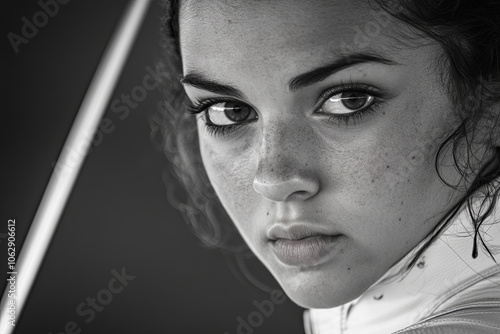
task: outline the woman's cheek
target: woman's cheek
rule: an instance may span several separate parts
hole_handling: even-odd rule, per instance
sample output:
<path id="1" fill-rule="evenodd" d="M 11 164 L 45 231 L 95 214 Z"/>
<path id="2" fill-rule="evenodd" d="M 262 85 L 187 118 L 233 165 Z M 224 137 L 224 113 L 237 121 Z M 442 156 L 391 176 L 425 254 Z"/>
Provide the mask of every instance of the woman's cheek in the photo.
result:
<path id="1" fill-rule="evenodd" d="M 210 180 L 218 196 L 229 215 L 235 220 L 239 220 L 238 218 L 246 215 L 256 209 L 256 198 L 258 194 L 254 191 L 252 186 L 256 168 L 253 165 L 251 155 L 242 153 L 242 151 L 234 147 L 227 145 L 222 145 L 214 143 L 206 142 L 200 142 L 201 153 L 204 165 Z"/>
<path id="2" fill-rule="evenodd" d="M 422 193 L 421 188 L 435 181 L 434 160 L 434 155 L 437 148 L 432 137 L 420 129 L 399 127 L 399 132 L 396 127 L 385 127 L 380 131 L 350 150 L 351 154 L 345 154 L 345 161 L 349 162 L 344 166 L 342 174 L 351 176 L 343 179 L 341 193 L 351 194 L 350 204 L 353 210 L 364 208 L 392 207 L 398 211 L 403 203 L 407 203 L 420 197 Z"/>

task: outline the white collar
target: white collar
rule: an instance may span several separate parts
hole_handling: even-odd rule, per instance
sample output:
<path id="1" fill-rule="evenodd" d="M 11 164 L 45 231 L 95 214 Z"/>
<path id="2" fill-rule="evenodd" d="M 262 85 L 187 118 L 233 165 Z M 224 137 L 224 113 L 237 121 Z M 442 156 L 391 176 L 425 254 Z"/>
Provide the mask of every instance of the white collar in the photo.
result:
<path id="1" fill-rule="evenodd" d="M 402 329 L 430 316 L 444 303 L 461 291 L 470 288 L 473 284 L 490 276 L 500 272 L 500 266 L 484 251 L 479 250 L 479 255 L 476 259 L 472 259 L 473 229 L 467 210 L 463 210 L 446 230 L 425 252 L 419 259 L 418 263 L 404 278 L 397 280 L 386 280 L 405 265 L 413 252 L 411 252 L 396 264 L 379 280 L 362 295 L 355 300 L 345 305 L 329 309 L 312 309 L 306 314 L 312 333 L 376 334 L 381 333 L 385 334 Z M 500 223 L 496 224 L 491 223 L 500 220 L 500 202 L 493 213 L 482 225 L 483 238 L 487 245 L 498 245 L 500 238 Z M 500 262 L 500 257 L 497 253 L 495 261 Z"/>

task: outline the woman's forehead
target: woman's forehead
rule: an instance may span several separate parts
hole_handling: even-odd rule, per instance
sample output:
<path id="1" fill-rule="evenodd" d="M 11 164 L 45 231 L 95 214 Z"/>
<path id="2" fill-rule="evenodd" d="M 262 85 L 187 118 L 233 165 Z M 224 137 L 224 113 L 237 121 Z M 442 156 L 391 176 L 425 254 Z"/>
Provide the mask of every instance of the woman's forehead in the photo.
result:
<path id="1" fill-rule="evenodd" d="M 402 24 L 368 0 L 310 0 L 264 1 L 260 0 L 226 1 L 197 0 L 183 2 L 180 16 L 180 41 L 184 71 L 204 72 L 211 76 L 221 78 L 226 76 L 232 82 L 236 74 L 250 79 L 251 75 L 283 75 L 279 80 L 287 80 L 291 74 L 304 72 L 311 68 L 323 65 L 339 57 L 359 53 L 374 54 L 400 63 L 401 59 L 416 53 L 412 48 L 405 53 L 403 46 L 407 43 L 399 41 Z"/>
<path id="2" fill-rule="evenodd" d="M 376 12 L 369 2 L 361 0 L 339 1 L 326 0 L 304 1 L 299 0 L 277 1 L 262 1 L 258 0 L 234 1 L 220 1 L 198 0 L 196 1 L 187 1 L 182 7 L 180 18 L 181 41 L 184 45 L 187 39 L 199 45 L 207 43 L 216 46 L 235 46 L 260 45 L 264 48 L 290 49 L 295 47 L 303 49 L 325 41 L 340 44 L 340 42 L 353 43 L 353 36 L 359 28 L 376 19 L 370 13 Z M 375 29 L 371 34 L 381 35 L 383 31 L 374 26 L 368 28 Z"/>

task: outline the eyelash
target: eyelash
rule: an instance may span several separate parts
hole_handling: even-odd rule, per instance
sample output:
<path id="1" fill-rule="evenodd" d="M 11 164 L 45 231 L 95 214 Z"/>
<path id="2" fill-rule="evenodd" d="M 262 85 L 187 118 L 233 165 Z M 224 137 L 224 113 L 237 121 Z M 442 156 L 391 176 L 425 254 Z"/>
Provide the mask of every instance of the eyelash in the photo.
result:
<path id="1" fill-rule="evenodd" d="M 218 103 L 229 102 L 241 102 L 236 100 L 225 98 L 207 98 L 202 101 L 198 102 L 199 101 L 193 102 L 189 101 L 187 108 L 188 113 L 197 115 L 205 112 L 204 116 L 205 118 L 205 127 L 209 134 L 215 136 L 223 136 L 232 132 L 236 130 L 240 127 L 246 123 L 251 121 L 242 122 L 238 124 L 222 126 L 219 126 L 212 123 L 210 121 L 206 114 L 206 110 L 211 106 Z"/>
<path id="2" fill-rule="evenodd" d="M 377 107 L 381 105 L 384 102 L 386 94 L 382 91 L 371 86 L 363 85 L 365 84 L 347 83 L 342 82 L 339 86 L 334 87 L 327 90 L 321 94 L 321 98 L 317 106 L 314 110 L 316 113 L 328 99 L 334 96 L 347 91 L 361 93 L 372 96 L 376 99 L 371 105 L 348 114 L 334 114 L 328 115 L 329 117 L 327 121 L 330 123 L 338 124 L 343 121 L 347 127 L 351 121 L 354 125 L 360 122 L 363 116 L 375 112 Z"/>
<path id="3" fill-rule="evenodd" d="M 351 113 L 342 115 L 338 114 L 330 114 L 326 122 L 336 124 L 344 122 L 347 127 L 350 122 L 357 124 L 365 114 L 374 113 L 379 105 L 384 102 L 385 93 L 382 91 L 373 87 L 361 84 L 349 83 L 344 83 L 342 81 L 340 85 L 325 91 L 321 94 L 321 98 L 314 109 L 316 113 L 328 99 L 334 96 L 347 91 L 362 93 L 373 96 L 376 100 L 369 106 Z M 189 102 L 187 106 L 187 112 L 196 115 L 204 113 L 205 121 L 205 126 L 210 135 L 217 136 L 223 136 L 232 132 L 250 121 L 232 125 L 220 126 L 211 123 L 206 114 L 206 110 L 211 106 L 218 103 L 229 102 L 241 102 L 236 100 L 225 98 L 207 98 L 202 101 Z"/>

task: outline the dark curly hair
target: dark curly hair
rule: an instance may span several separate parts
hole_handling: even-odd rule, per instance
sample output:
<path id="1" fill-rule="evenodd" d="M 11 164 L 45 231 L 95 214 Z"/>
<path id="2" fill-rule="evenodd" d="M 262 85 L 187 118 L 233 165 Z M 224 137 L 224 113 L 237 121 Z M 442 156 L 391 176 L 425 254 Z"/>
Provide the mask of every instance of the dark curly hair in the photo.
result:
<path id="1" fill-rule="evenodd" d="M 441 144 L 435 158 L 435 167 L 443 183 L 462 191 L 463 195 L 446 214 L 416 250 L 406 268 L 410 270 L 417 262 L 419 257 L 440 235 L 463 208 L 467 209 L 475 229 L 472 257 L 478 257 L 478 244 L 491 254 L 481 235 L 481 225 L 492 214 L 500 193 L 500 0 L 374 0 L 374 4 L 409 27 L 413 35 L 432 39 L 438 43 L 444 51 L 442 58 L 437 64 L 438 70 L 456 108 L 459 125 Z M 176 0 L 162 0 L 163 11 L 162 28 L 164 56 L 157 69 L 165 76 L 163 91 L 165 99 L 161 109 L 152 122 L 152 135 L 160 142 L 165 153 L 173 166 L 171 172 L 184 186 L 187 195 L 182 202 L 170 196 L 170 202 L 182 212 L 194 231 L 206 244 L 239 252 L 246 249 L 241 240 L 237 245 L 230 245 L 235 235 L 235 230 L 212 188 L 202 164 L 194 118 L 183 111 L 186 97 L 178 78 L 182 71 L 178 33 L 178 18 L 180 2 Z M 458 185 L 450 184 L 440 175 L 440 157 L 447 149 L 452 151 L 456 169 L 466 185 L 466 189 L 459 189 Z M 492 153 L 485 162 L 483 157 L 477 157 L 471 146 L 480 134 L 487 133 L 486 146 Z M 167 186 L 171 189 L 173 179 L 169 177 Z M 460 153 L 464 144 L 467 149 L 466 154 Z M 407 34 L 404 38 L 412 38 Z"/>

